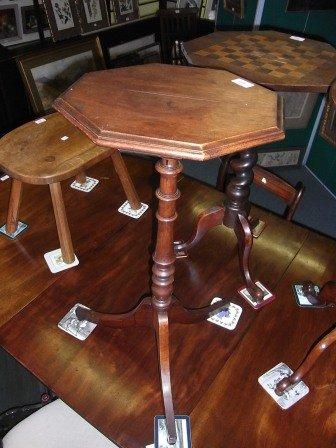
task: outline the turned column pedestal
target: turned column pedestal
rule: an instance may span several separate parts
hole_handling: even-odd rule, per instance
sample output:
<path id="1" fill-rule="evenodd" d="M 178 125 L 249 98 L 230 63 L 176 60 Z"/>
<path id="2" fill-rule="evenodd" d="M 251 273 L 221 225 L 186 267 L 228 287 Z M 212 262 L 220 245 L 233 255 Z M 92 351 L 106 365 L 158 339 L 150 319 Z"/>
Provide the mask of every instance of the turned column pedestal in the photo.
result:
<path id="1" fill-rule="evenodd" d="M 140 326 L 150 327 L 155 331 L 157 346 L 163 398 L 168 435 L 168 442 L 173 445 L 176 441 L 176 432 L 170 373 L 169 336 L 169 326 L 173 323 L 189 324 L 202 321 L 225 308 L 230 303 L 219 303 L 203 308 L 191 310 L 184 308 L 181 304 L 173 295 L 174 271 L 175 258 L 173 238 L 174 232 L 174 222 L 177 218 L 176 207 L 176 202 L 180 195 L 177 185 L 177 176 L 182 170 L 182 164 L 178 160 L 162 158 L 156 165 L 156 169 L 160 175 L 160 185 L 156 192 L 158 203 L 156 215 L 158 222 L 156 245 L 153 257 L 151 295 L 141 301 L 139 305 L 128 313 L 118 314 L 101 313 L 79 307 L 76 311 L 77 317 L 81 320 L 87 320 L 95 323 L 106 324 L 115 328 L 124 328 L 130 326 Z"/>
<path id="2" fill-rule="evenodd" d="M 185 242 L 179 241 L 175 243 L 175 250 L 177 257 L 186 257 L 189 250 L 199 242 L 205 234 L 210 229 L 219 225 L 224 225 L 234 230 L 238 241 L 238 250 L 241 274 L 244 279 L 247 289 L 256 302 L 261 302 L 264 294 L 256 285 L 252 278 L 250 271 L 249 263 L 253 240 L 250 224 L 248 217 L 250 209 L 249 197 L 250 187 L 253 181 L 253 168 L 257 161 L 257 157 L 254 150 L 246 150 L 233 157 L 231 161 L 231 165 L 234 175 L 227 187 L 226 192 L 227 201 L 224 206 L 220 206 L 214 207 L 201 213 L 197 219 L 191 237 Z"/>

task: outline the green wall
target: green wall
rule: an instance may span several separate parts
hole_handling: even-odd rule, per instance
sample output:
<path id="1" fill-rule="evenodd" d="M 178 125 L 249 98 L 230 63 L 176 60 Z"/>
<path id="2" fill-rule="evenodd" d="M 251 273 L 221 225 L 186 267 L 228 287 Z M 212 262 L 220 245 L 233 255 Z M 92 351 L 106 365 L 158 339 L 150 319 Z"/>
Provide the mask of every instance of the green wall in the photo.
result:
<path id="1" fill-rule="evenodd" d="M 260 29 L 269 28 L 292 31 L 302 34 L 306 34 L 312 37 L 322 38 L 336 47 L 336 11 L 285 12 L 285 8 L 288 0 L 265 0 L 264 8 L 260 26 Z M 324 141 L 318 134 L 315 137 L 307 165 L 319 178 L 322 182 L 336 194 L 336 150 Z M 255 13 L 257 5 L 257 0 L 245 0 L 245 15 L 244 19 L 234 18 L 232 13 L 223 9 L 221 0 L 220 4 L 217 27 L 224 30 L 245 28 L 246 29 L 251 29 L 253 25 Z M 310 121 L 306 129 L 290 130 L 286 131 L 286 139 L 282 142 L 276 143 L 271 146 L 276 147 L 295 147 L 306 148 L 311 135 L 312 130 L 322 99 L 321 95 L 312 114 Z"/>

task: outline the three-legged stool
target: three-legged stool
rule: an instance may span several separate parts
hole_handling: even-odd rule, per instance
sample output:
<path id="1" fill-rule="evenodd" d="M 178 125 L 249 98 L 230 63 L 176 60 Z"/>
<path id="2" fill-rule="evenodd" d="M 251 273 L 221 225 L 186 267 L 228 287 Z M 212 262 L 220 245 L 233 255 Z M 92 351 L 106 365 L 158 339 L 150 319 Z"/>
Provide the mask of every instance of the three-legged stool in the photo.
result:
<path id="1" fill-rule="evenodd" d="M 45 185 L 49 185 L 62 256 L 64 262 L 70 264 L 74 262 L 75 256 L 64 203 L 62 194 L 61 181 L 82 174 L 84 170 L 105 159 L 111 157 L 113 163 L 130 205 L 134 209 L 139 209 L 141 204 L 124 162 L 118 150 L 113 150 L 97 146 L 59 113 L 55 113 L 28 123 L 12 131 L 0 139 L 0 165 L 6 173 L 12 177 L 12 182 L 8 207 L 7 218 L 3 232 L 13 239 L 24 226 L 19 221 L 19 210 L 23 183 Z"/>

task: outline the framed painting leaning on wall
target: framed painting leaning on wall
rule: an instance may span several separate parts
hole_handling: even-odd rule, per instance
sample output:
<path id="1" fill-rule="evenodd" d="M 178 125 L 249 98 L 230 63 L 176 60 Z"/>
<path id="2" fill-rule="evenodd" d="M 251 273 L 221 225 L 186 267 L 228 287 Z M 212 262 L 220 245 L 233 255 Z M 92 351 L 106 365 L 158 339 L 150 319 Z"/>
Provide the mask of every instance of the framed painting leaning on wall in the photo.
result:
<path id="1" fill-rule="evenodd" d="M 105 63 L 100 42 L 98 37 L 90 37 L 75 43 L 66 44 L 59 48 L 38 51 L 18 59 L 17 62 L 34 112 L 39 116 L 52 111 L 52 104 L 55 99 L 85 73 L 95 70 L 105 69 Z"/>

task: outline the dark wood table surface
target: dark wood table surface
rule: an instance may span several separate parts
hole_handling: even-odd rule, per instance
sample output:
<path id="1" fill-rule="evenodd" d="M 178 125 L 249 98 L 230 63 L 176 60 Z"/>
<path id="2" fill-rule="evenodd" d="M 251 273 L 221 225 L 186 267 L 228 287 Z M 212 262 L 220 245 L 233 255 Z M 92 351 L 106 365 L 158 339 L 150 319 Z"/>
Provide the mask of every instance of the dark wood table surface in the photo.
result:
<path id="1" fill-rule="evenodd" d="M 297 91 L 325 93 L 336 76 L 336 50 L 331 44 L 306 38 L 302 42 L 289 34 L 272 31 L 218 31 L 211 34 L 183 43 L 186 56 L 190 64 L 194 66 L 226 70 L 276 91 Z"/>
<path id="2" fill-rule="evenodd" d="M 57 329 L 57 323 L 76 302 L 105 311 L 122 312 L 133 307 L 141 295 L 149 292 L 150 255 L 152 248 L 153 205 L 137 222 L 115 212 L 123 199 L 123 193 L 109 163 L 103 162 L 87 172 L 101 181 L 98 188 L 88 195 L 64 187 L 68 217 L 80 258 L 79 267 L 55 275 L 49 274 L 41 254 L 54 247 L 58 238 L 47 218 L 46 210 L 51 207 L 48 190 L 38 187 L 25 195 L 22 206 L 22 219 L 30 223 L 30 229 L 14 241 L 0 239 L 2 296 L 0 342 L 3 347 L 54 391 L 62 399 L 102 432 L 123 448 L 141 448 L 153 442 L 153 416 L 163 412 L 156 356 L 155 340 L 150 330 L 135 328 L 116 330 L 99 325 L 84 343 Z M 244 309 L 237 329 L 231 332 L 206 322 L 194 325 L 173 325 L 171 332 L 172 381 L 176 412 L 191 415 L 193 448 L 234 448 L 285 447 L 298 448 L 335 447 L 336 434 L 334 358 L 336 347 L 329 348 L 306 378 L 311 393 L 289 410 L 283 412 L 258 385 L 256 378 L 282 360 L 294 369 L 314 341 L 335 323 L 336 309 L 309 310 L 297 307 L 292 292 L 292 283 L 307 279 L 321 284 L 335 277 L 336 242 L 258 209 L 258 216 L 267 220 L 268 226 L 254 243 L 251 261 L 253 271 L 277 294 L 277 300 L 260 311 L 255 311 L 235 292 L 241 284 L 235 238 L 232 231 L 223 226 L 212 230 L 190 254 L 190 258 L 177 260 L 176 267 L 175 294 L 187 307 L 206 306 L 215 296 L 230 298 Z M 184 237 L 189 233 L 194 218 L 199 212 L 222 199 L 222 193 L 183 176 L 178 183 L 185 199 L 179 205 L 176 235 Z M 151 203 L 157 182 L 151 162 L 127 157 L 127 164 L 142 201 Z M 5 201 L 7 182 L 1 184 L 0 198 Z"/>

